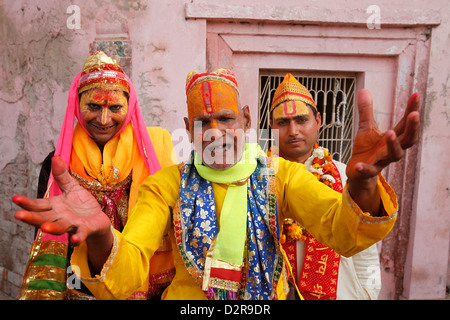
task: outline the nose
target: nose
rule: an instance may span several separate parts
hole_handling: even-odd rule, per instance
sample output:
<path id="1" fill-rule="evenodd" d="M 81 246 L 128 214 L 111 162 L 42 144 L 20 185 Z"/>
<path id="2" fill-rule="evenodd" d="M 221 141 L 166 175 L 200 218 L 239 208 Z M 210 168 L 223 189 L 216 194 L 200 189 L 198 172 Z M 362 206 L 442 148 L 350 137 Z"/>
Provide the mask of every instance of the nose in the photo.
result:
<path id="1" fill-rule="evenodd" d="M 101 121 L 100 121 L 102 125 L 105 125 L 110 122 L 111 117 L 111 113 L 109 109 L 110 108 L 104 107 L 102 109 L 101 117 Z"/>
<path id="2" fill-rule="evenodd" d="M 217 120 L 213 119 L 211 120 L 210 120 L 208 128 L 204 131 L 203 132 L 203 140 L 206 141 L 214 141 L 224 136 L 225 135 L 225 131 Z"/>
<path id="3" fill-rule="evenodd" d="M 295 121 L 291 121 L 289 122 L 288 133 L 289 135 L 293 136 L 297 135 L 298 129 L 297 131 L 297 127 Z"/>
<path id="4" fill-rule="evenodd" d="M 212 120 L 210 124 L 210 130 L 212 130 L 213 134 L 216 138 L 219 138 L 227 135 L 226 133 L 230 131 L 232 129 L 230 129 L 224 124 L 220 121 L 216 120 Z"/>
<path id="5" fill-rule="evenodd" d="M 218 129 L 218 124 L 217 120 L 212 119 L 210 123 L 211 129 Z"/>

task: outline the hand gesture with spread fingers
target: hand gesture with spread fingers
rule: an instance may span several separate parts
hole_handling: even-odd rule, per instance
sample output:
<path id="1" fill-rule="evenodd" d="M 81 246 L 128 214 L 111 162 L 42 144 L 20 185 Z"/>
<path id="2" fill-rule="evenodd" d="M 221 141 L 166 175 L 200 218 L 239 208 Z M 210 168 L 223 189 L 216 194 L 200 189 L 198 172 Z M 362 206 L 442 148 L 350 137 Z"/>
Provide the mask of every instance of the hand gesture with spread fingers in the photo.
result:
<path id="1" fill-rule="evenodd" d="M 377 176 L 389 163 L 399 161 L 404 155 L 404 151 L 416 143 L 418 138 L 420 122 L 419 117 L 419 94 L 414 94 L 409 98 L 405 112 L 403 117 L 394 129 L 389 130 L 384 133 L 379 130 L 373 116 L 373 101 L 370 92 L 363 88 L 358 95 L 359 125 L 357 134 L 354 141 L 352 156 L 347 165 L 347 175 L 349 179 L 365 179 Z"/>
<path id="2" fill-rule="evenodd" d="M 373 116 L 373 101 L 370 92 L 363 88 L 358 94 L 359 126 L 354 142 L 352 156 L 348 162 L 346 172 L 348 179 L 348 190 L 353 199 L 363 211 L 368 212 L 375 217 L 383 214 L 380 199 L 376 189 L 377 176 L 386 166 L 403 158 L 405 150 L 415 144 L 418 140 L 420 123 L 419 108 L 419 94 L 413 94 L 408 101 L 404 116 L 394 128 L 383 133 L 378 129 Z"/>
<path id="3" fill-rule="evenodd" d="M 55 181 L 60 188 L 63 194 L 45 199 L 31 199 L 24 196 L 14 196 L 12 200 L 24 210 L 16 211 L 15 218 L 34 226 L 39 227 L 45 232 L 58 235 L 66 232 L 70 234 L 70 242 L 74 245 L 78 245 L 89 237 L 98 237 L 111 232 L 110 229 L 111 224 L 109 218 L 104 214 L 95 198 L 85 189 L 78 184 L 74 178 L 72 178 L 66 168 L 64 161 L 59 157 L 52 158 L 52 170 Z"/>

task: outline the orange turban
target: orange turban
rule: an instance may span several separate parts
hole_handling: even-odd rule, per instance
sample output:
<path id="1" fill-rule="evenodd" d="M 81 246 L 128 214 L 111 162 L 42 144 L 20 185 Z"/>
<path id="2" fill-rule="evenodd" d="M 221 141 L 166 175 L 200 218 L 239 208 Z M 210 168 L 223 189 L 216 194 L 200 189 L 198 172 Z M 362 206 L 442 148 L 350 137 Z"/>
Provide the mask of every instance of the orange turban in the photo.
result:
<path id="1" fill-rule="evenodd" d="M 312 96 L 306 87 L 304 86 L 292 76 L 292 74 L 288 73 L 282 82 L 278 87 L 275 92 L 272 104 L 271 103 L 270 111 L 273 115 L 274 119 L 280 118 L 288 116 L 309 114 L 309 112 L 307 104 L 313 106 L 317 110 L 315 103 Z"/>

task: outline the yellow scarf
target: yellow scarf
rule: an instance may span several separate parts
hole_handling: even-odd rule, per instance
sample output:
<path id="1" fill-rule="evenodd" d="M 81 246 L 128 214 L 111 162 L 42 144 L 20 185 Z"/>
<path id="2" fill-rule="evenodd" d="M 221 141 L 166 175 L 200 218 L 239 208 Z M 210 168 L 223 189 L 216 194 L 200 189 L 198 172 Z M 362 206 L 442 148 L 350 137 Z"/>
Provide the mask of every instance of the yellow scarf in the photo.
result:
<path id="1" fill-rule="evenodd" d="M 121 134 L 111 139 L 105 145 L 102 153 L 95 142 L 89 136 L 79 123 L 77 123 L 74 130 L 73 139 L 73 150 L 70 162 L 70 169 L 86 180 L 97 181 L 105 185 L 113 185 L 122 181 L 128 177 L 132 171 L 132 180 L 129 203 L 130 210 L 136 202 L 137 194 L 137 190 L 140 184 L 147 178 L 149 174 L 140 153 L 131 123 L 129 123 Z"/>

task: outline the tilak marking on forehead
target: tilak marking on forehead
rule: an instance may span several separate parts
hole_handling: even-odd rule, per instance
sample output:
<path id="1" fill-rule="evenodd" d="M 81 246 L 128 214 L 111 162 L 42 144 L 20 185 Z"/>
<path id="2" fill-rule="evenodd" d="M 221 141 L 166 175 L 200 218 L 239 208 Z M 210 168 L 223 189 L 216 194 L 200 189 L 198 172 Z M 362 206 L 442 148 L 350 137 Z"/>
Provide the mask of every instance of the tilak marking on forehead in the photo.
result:
<path id="1" fill-rule="evenodd" d="M 286 116 L 291 116 L 296 114 L 297 113 L 296 106 L 294 103 L 290 103 L 289 105 L 288 101 L 285 101 L 283 104 L 284 112 Z M 290 106 L 291 108 L 288 107 Z M 290 109 L 292 110 L 289 110 Z"/>
<path id="2" fill-rule="evenodd" d="M 202 81 L 202 96 L 205 108 L 205 111 L 208 113 L 212 113 L 214 112 L 214 108 L 212 104 L 212 92 L 210 83 L 208 81 L 204 81 L 203 83 Z"/>

